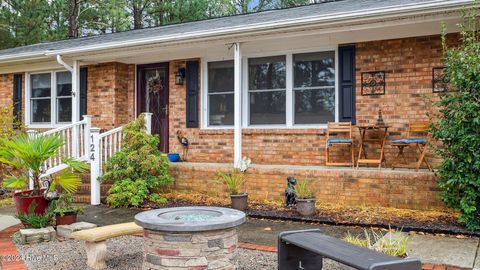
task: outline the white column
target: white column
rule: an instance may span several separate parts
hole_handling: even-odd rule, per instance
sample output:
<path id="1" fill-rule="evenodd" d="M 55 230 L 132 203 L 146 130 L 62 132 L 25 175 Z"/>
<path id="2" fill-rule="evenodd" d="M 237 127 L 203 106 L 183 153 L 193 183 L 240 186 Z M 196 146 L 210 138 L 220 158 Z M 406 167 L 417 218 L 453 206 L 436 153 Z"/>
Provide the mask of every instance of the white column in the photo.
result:
<path id="1" fill-rule="evenodd" d="M 32 170 L 29 170 L 28 172 L 29 184 L 29 188 L 30 190 L 34 189 L 34 182 Z M 37 131 L 33 130 L 28 130 L 27 133 L 29 138 L 34 138 L 39 135 L 38 134 Z"/>
<path id="2" fill-rule="evenodd" d="M 80 121 L 80 66 L 79 61 L 75 60 L 73 62 L 73 68 L 71 72 L 72 76 L 72 123 L 74 123 Z"/>
<path id="3" fill-rule="evenodd" d="M 91 152 L 90 153 L 91 175 L 91 205 L 100 205 L 100 182 L 97 180 L 100 175 L 100 165 L 101 167 L 100 153 L 101 149 L 99 148 L 100 146 L 99 140 L 100 130 L 99 128 L 91 128 L 90 133 L 90 148 Z"/>
<path id="4" fill-rule="evenodd" d="M 71 73 L 72 75 L 72 124 L 80 121 L 79 111 L 80 105 L 80 86 L 80 79 L 79 74 L 80 76 L 79 62 L 75 60 L 73 63 L 73 69 Z M 76 124 L 72 128 L 72 136 L 71 140 L 72 152 L 72 158 L 79 158 L 79 149 L 80 143 L 79 132 L 79 128 Z"/>
<path id="5" fill-rule="evenodd" d="M 91 143 L 90 138 L 91 138 L 90 134 L 91 130 L 91 126 L 92 116 L 88 115 L 84 115 L 83 118 L 85 122 L 84 127 L 84 135 L 83 133 L 84 139 L 83 137 L 84 144 L 83 142 L 84 150 L 84 156 L 88 159 L 90 156 L 90 147 Z"/>
<path id="6" fill-rule="evenodd" d="M 240 168 L 242 157 L 242 100 L 241 102 L 242 96 L 241 92 L 242 86 L 242 55 L 241 50 L 240 43 L 235 43 L 234 50 L 234 161 L 234 165 L 236 168 Z"/>
<path id="7" fill-rule="evenodd" d="M 143 115 L 144 115 L 145 123 L 145 129 L 147 134 L 151 134 L 152 126 L 152 113 L 146 112 L 144 112 Z"/>

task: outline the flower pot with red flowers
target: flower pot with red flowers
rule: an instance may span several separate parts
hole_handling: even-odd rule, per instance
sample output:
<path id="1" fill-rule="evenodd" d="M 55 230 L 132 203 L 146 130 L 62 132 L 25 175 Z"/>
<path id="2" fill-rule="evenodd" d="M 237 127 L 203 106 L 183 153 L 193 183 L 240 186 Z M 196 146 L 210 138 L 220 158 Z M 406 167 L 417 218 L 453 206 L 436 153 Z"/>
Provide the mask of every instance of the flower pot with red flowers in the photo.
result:
<path id="1" fill-rule="evenodd" d="M 30 205 L 34 202 L 36 206 L 33 212 L 40 215 L 45 213 L 50 201 L 59 198 L 56 189 L 57 184 L 68 193 L 74 193 L 82 183 L 78 173 L 84 172 L 89 168 L 85 163 L 67 158 L 60 157 L 66 166 L 66 168 L 54 176 L 50 175 L 46 175 L 46 169 L 44 165 L 49 159 L 57 157 L 65 143 L 60 136 L 31 136 L 24 134 L 11 139 L 0 138 L 0 162 L 15 169 L 15 173 L 9 175 L 5 175 L 4 182 L 4 187 L 18 190 L 26 188 L 30 177 L 33 183 L 33 189 L 14 193 L 14 199 L 16 207 L 18 213 L 29 214 Z"/>

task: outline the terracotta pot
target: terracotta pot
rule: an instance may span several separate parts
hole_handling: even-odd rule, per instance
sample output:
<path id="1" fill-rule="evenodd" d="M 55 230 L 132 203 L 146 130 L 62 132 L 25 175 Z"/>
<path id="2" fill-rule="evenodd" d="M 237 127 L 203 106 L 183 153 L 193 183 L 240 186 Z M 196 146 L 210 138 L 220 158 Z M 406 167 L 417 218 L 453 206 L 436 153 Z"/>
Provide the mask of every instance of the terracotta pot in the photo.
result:
<path id="1" fill-rule="evenodd" d="M 43 195 L 43 190 L 40 191 L 41 195 L 28 195 L 32 193 L 32 190 L 28 190 L 26 191 L 16 192 L 13 196 L 17 211 L 17 213 L 21 213 L 28 214 L 28 210 L 32 202 L 34 201 L 38 204 L 37 205 L 34 212 L 37 214 L 41 215 L 45 213 L 45 212 L 48 207 L 49 201 L 44 198 Z"/>
<path id="2" fill-rule="evenodd" d="M 310 216 L 314 215 L 316 211 L 315 204 L 316 199 L 296 199 L 296 206 L 297 212 L 301 214 L 303 216 Z"/>
<path id="3" fill-rule="evenodd" d="M 230 194 L 231 200 L 231 206 L 232 208 L 237 210 L 244 211 L 247 209 L 247 204 L 248 194 L 246 193 L 241 193 L 243 194 L 231 195 Z"/>
<path id="4" fill-rule="evenodd" d="M 66 213 L 62 216 L 60 215 L 56 215 L 56 224 L 57 226 L 62 225 L 69 225 L 75 223 L 77 219 L 77 214 L 75 213 Z"/>

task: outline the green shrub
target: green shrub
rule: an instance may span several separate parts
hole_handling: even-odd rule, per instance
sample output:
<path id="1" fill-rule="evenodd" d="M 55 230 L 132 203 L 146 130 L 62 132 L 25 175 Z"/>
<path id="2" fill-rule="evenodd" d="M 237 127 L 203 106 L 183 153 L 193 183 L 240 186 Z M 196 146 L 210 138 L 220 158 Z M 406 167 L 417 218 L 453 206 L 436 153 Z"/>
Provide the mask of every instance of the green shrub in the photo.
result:
<path id="1" fill-rule="evenodd" d="M 478 22 L 475 12 L 467 11 L 464 17 L 466 21 L 462 24 L 461 39 L 461 45 L 455 48 L 448 48 L 445 44 L 445 34 L 443 39 L 444 49 L 444 55 L 445 73 L 452 87 L 455 91 L 443 94 L 437 104 L 439 108 L 439 113 L 431 127 L 431 135 L 442 142 L 442 146 L 436 149 L 443 160 L 438 171 L 439 178 L 439 186 L 442 190 L 441 196 L 446 205 L 461 212 L 460 222 L 466 225 L 469 230 L 480 230 L 480 45 L 477 26 Z"/>
<path id="2" fill-rule="evenodd" d="M 161 198 L 155 196 L 160 188 L 171 184 L 173 180 L 169 173 L 169 165 L 167 160 L 158 149 L 159 141 L 158 136 L 147 134 L 144 129 L 144 125 L 145 121 L 143 115 L 136 120 L 125 126 L 124 131 L 124 140 L 122 144 L 122 150 L 113 155 L 111 159 L 106 163 L 105 170 L 105 174 L 99 179 L 102 181 L 109 181 L 114 182 L 108 193 L 107 203 L 113 207 L 125 207 L 132 206 L 139 207 L 146 199 L 152 199 L 157 202 L 162 201 Z"/>
<path id="3" fill-rule="evenodd" d="M 34 200 L 30 205 L 28 210 L 28 214 L 21 213 L 16 215 L 16 218 L 18 218 L 26 228 L 44 228 L 50 225 L 55 214 L 54 210 L 56 205 L 51 203 L 47 209 L 45 214 L 41 215 L 34 212 L 34 211 L 37 206 L 37 204 Z"/>
<path id="4" fill-rule="evenodd" d="M 4 107 L 0 106 L 0 140 L 3 138 L 8 140 L 13 138 L 21 134 L 26 132 L 21 122 L 19 122 L 13 113 L 13 107 Z M 20 173 L 13 168 L 13 167 L 6 164 L 0 163 L 0 172 L 4 172 L 0 176 L 0 181 L 1 183 L 5 175 L 13 175 L 11 174 L 17 175 Z"/>
<path id="5" fill-rule="evenodd" d="M 240 189 L 245 183 L 246 179 L 244 173 L 237 169 L 233 169 L 229 171 L 217 171 L 215 178 L 215 181 L 217 184 L 221 183 L 225 184 L 230 195 L 237 195 L 240 193 Z"/>

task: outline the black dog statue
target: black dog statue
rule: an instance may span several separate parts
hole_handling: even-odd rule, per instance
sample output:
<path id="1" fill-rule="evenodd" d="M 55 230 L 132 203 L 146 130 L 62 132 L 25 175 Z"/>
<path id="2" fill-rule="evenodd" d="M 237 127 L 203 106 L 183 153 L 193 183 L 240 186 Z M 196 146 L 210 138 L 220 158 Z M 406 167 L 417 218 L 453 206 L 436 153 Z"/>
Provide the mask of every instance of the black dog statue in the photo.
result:
<path id="1" fill-rule="evenodd" d="M 297 182 L 297 180 L 292 176 L 288 176 L 287 179 L 287 188 L 285 191 L 285 207 L 290 208 L 288 207 L 292 207 L 296 205 L 296 193 L 295 186 Z"/>

